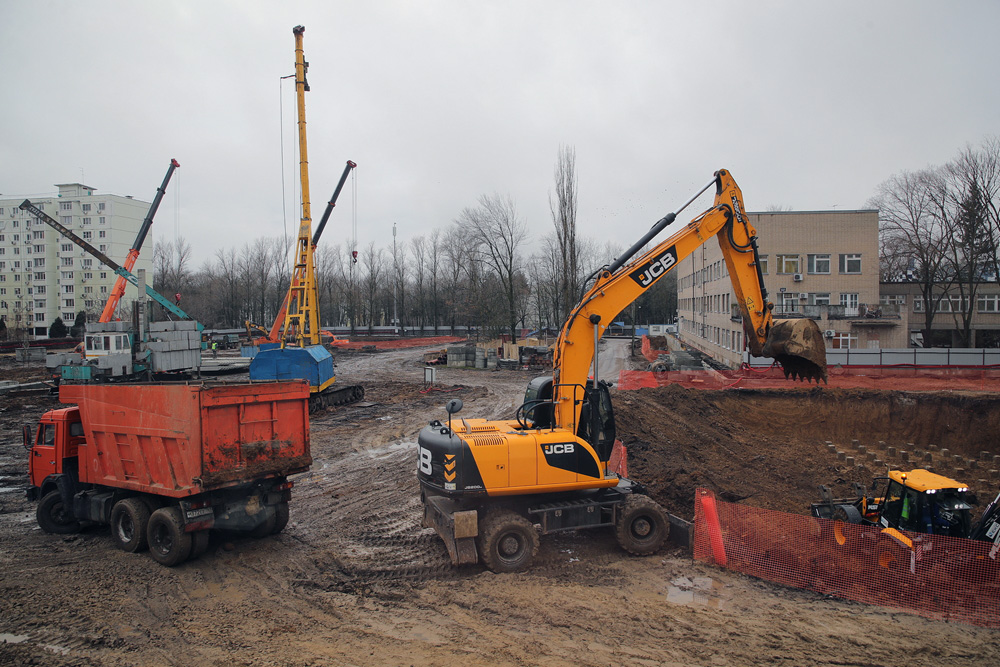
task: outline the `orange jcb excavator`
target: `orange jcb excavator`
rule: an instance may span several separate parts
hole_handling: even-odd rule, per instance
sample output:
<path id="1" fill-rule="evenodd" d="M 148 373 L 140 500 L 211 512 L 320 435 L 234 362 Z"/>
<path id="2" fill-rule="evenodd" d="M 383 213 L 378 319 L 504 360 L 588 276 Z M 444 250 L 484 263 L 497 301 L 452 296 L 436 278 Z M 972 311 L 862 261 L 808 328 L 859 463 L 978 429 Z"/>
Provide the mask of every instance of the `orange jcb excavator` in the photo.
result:
<path id="1" fill-rule="evenodd" d="M 534 379 L 528 386 L 524 401 L 513 420 L 451 418 L 463 405 L 455 398 L 447 404 L 448 421 L 434 420 L 418 436 L 418 473 L 426 527 L 434 527 L 444 541 L 455 565 L 483 562 L 494 572 L 516 571 L 528 567 L 539 545 L 537 523 L 543 534 L 588 527 L 613 526 L 620 546 L 632 554 L 652 554 L 661 547 L 669 532 L 668 517 L 637 482 L 618 476 L 608 465 L 617 433 L 608 384 L 596 376 L 598 343 L 607 326 L 626 307 L 711 237 L 718 238 L 741 311 L 748 349 L 756 356 L 775 358 L 791 378 L 826 380 L 826 359 L 823 335 L 813 320 L 774 320 L 760 269 L 755 230 L 746 218 L 741 191 L 728 171 L 722 170 L 675 213 L 668 214 L 617 260 L 592 275 L 593 283 L 567 318 L 556 343 L 553 375 Z M 649 251 L 631 260 L 685 208 L 713 184 L 716 189 L 714 206 Z"/>

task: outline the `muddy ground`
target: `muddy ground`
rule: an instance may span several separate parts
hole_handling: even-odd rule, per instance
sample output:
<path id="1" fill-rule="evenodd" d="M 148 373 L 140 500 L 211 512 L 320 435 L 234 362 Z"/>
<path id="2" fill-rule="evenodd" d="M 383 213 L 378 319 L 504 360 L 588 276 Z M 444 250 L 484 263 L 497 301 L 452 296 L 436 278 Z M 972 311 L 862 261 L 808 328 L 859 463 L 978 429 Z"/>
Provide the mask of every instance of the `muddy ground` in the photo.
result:
<path id="1" fill-rule="evenodd" d="M 437 390 L 425 391 L 419 350 L 341 356 L 338 382 L 365 384 L 366 402 L 313 416 L 312 424 L 313 469 L 295 479 L 291 523 L 281 535 L 255 540 L 214 534 L 208 554 L 175 568 L 160 567 L 146 555 L 117 552 L 103 528 L 65 537 L 43 534 L 34 523 L 34 505 L 23 499 L 27 455 L 20 443 L 20 424 L 59 404 L 44 395 L 0 398 L 0 665 L 461 665 L 988 665 L 1000 663 L 1000 631 L 936 621 L 777 586 L 695 562 L 676 546 L 647 559 L 626 556 L 604 530 L 543 537 L 536 567 L 524 574 L 496 575 L 475 567 L 454 570 L 434 532 L 421 528 L 414 454 L 416 432 L 427 420 L 442 417 L 445 400 L 458 396 L 466 403 L 462 416 L 509 417 L 519 402 L 530 373 L 439 368 Z M 967 463 L 933 458 L 932 443 L 973 458 L 994 450 L 1000 412 L 994 395 L 912 394 L 816 389 L 762 392 L 705 392 L 667 387 L 615 395 L 620 433 L 629 445 L 629 472 L 676 515 L 691 517 L 694 487 L 707 486 L 729 500 L 790 511 L 805 511 L 820 481 L 840 486 L 872 476 L 874 466 L 848 465 L 824 444 L 828 439 L 847 449 L 853 437 L 870 446 L 923 448 L 942 472 Z M 0 379 L 28 379 L 42 372 L 0 359 Z"/>

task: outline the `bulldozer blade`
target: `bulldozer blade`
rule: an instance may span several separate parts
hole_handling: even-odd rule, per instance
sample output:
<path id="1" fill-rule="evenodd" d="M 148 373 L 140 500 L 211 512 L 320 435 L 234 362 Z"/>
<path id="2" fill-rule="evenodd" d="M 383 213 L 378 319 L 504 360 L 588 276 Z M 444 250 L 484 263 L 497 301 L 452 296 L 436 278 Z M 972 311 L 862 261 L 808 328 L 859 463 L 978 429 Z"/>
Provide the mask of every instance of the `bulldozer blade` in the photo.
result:
<path id="1" fill-rule="evenodd" d="M 827 368 L 824 338 L 818 326 L 812 319 L 775 320 L 769 331 L 763 349 L 764 356 L 773 358 L 782 366 L 786 379 L 790 377 L 794 380 L 802 379 L 808 381 L 815 380 L 818 384 L 821 379 L 827 383 Z"/>

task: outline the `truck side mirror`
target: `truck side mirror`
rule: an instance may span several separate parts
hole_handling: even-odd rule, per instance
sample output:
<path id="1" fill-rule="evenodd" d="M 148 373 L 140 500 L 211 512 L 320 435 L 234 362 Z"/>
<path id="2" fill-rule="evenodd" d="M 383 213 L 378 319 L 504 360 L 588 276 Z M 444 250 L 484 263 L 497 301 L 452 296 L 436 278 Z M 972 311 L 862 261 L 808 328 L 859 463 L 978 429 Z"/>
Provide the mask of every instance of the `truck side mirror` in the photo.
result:
<path id="1" fill-rule="evenodd" d="M 23 445 L 25 449 L 30 451 L 33 445 L 34 439 L 34 432 L 31 424 L 22 424 L 22 431 Z"/>
<path id="2" fill-rule="evenodd" d="M 462 401 L 456 398 L 448 401 L 445 407 L 446 410 L 449 415 L 457 413 L 462 409 L 464 405 Z"/>

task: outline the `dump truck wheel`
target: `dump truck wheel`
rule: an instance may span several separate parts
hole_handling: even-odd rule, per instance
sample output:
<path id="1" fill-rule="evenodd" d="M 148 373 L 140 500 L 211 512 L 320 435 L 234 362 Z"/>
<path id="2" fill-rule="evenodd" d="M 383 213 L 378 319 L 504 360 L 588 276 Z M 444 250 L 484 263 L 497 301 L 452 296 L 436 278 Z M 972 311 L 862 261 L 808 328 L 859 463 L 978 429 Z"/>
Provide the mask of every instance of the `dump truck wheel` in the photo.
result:
<path id="1" fill-rule="evenodd" d="M 527 569 L 537 552 L 539 544 L 538 534 L 533 525 L 525 518 L 511 511 L 500 511 L 487 514 L 480 524 L 479 535 L 476 539 L 480 557 L 484 563 L 491 571 L 499 573 L 514 572 Z"/>
<path id="2" fill-rule="evenodd" d="M 150 517 L 147 532 L 147 536 L 150 553 L 155 560 L 164 566 L 173 566 L 183 562 L 190 557 L 192 549 L 192 535 L 184 531 L 180 510 L 175 507 L 165 507 L 156 510 Z"/>
<path id="3" fill-rule="evenodd" d="M 131 497 L 121 500 L 114 505 L 110 518 L 112 540 L 123 551 L 130 553 L 140 552 L 148 548 L 147 532 L 150 513 L 148 506 L 138 498 Z"/>
<path id="4" fill-rule="evenodd" d="M 274 534 L 278 534 L 287 526 L 289 519 L 289 507 L 287 502 L 280 502 L 275 507 L 275 523 L 271 532 Z"/>
<path id="5" fill-rule="evenodd" d="M 649 497 L 644 495 L 632 494 L 626 500 L 620 512 L 615 527 L 617 541 L 624 550 L 635 555 L 649 555 L 659 550 L 669 535 L 669 523 L 663 509 Z"/>
<path id="6" fill-rule="evenodd" d="M 202 530 L 191 533 L 192 538 L 191 559 L 197 558 L 204 554 L 208 550 L 209 544 L 209 530 Z"/>
<path id="7" fill-rule="evenodd" d="M 39 503 L 36 510 L 36 519 L 38 524 L 45 532 L 53 534 L 71 534 L 80 531 L 80 524 L 65 507 L 59 490 L 53 490 L 44 496 Z"/>

